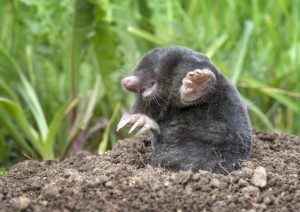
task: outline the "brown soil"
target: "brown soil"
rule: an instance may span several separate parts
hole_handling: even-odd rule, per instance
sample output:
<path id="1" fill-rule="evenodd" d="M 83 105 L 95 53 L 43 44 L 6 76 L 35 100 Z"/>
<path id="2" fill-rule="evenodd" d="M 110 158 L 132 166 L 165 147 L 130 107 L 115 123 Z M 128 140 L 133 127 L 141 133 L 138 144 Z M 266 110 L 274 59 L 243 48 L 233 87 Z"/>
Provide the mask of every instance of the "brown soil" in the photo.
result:
<path id="1" fill-rule="evenodd" d="M 41 162 L 33 160 L 29 160 L 15 165 L 4 177 L 0 178 L 0 211 L 126 211 L 253 211 L 297 211 L 300 207 L 300 138 L 292 136 L 255 132 L 253 135 L 254 141 L 251 161 L 243 162 L 243 168 L 239 171 L 235 171 L 225 176 L 202 171 L 198 173 L 184 172 L 174 173 L 158 168 L 153 169 L 147 164 L 151 151 L 148 140 L 144 137 L 133 141 L 123 140 L 116 149 L 102 156 L 98 156 L 83 152 L 62 161 L 49 161 Z M 265 185 L 263 173 L 259 173 L 262 181 L 258 182 L 253 178 L 255 170 L 258 166 L 265 167 L 267 175 L 267 185 Z M 264 168 L 258 168 L 258 172 Z"/>

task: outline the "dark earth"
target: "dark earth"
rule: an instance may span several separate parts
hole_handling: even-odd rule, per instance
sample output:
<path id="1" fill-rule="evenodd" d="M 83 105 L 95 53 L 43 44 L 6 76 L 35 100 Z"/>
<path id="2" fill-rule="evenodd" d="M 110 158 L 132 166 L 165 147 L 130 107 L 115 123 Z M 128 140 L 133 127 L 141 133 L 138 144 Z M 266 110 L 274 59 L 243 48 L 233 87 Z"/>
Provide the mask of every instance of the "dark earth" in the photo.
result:
<path id="1" fill-rule="evenodd" d="M 158 168 L 152 168 L 148 163 L 151 152 L 149 140 L 145 136 L 134 140 L 126 140 L 120 141 L 116 149 L 100 156 L 85 152 L 81 152 L 62 161 L 43 161 L 29 160 L 15 165 L 5 176 L 0 178 L 0 211 L 179 211 L 273 211 L 300 211 L 300 137 L 270 133 L 253 132 L 253 146 L 250 161 L 242 162 L 242 169 L 226 175 L 216 174 L 203 171 L 196 173 L 186 171 L 175 173 Z"/>

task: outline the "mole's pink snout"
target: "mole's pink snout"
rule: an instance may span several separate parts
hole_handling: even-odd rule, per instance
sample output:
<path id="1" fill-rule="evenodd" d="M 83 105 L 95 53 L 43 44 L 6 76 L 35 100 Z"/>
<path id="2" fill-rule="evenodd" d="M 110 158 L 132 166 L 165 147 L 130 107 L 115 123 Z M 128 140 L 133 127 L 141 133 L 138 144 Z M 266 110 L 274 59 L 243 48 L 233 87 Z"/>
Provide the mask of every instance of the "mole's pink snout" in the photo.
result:
<path id="1" fill-rule="evenodd" d="M 122 79 L 121 83 L 124 87 L 125 88 L 130 91 L 136 92 L 137 91 L 140 84 L 140 81 L 138 77 L 136 76 L 128 76 L 130 77 L 126 77 Z"/>

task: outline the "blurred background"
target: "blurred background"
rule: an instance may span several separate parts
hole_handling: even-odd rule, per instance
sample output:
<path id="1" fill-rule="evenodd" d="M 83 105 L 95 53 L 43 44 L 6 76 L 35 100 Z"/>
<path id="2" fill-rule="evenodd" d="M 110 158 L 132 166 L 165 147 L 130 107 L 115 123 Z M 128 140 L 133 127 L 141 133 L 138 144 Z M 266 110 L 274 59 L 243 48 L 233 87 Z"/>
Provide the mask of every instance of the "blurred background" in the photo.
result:
<path id="1" fill-rule="evenodd" d="M 120 88 L 120 79 L 130 72 L 143 54 L 156 47 L 168 45 L 182 45 L 206 54 L 213 62 L 238 88 L 249 109 L 253 127 L 265 131 L 276 131 L 300 135 L 300 0 L 250 0 L 246 1 L 226 0 L 213 0 L 209 1 L 199 0 L 124 0 L 0 0 L 0 172 L 6 169 L 14 163 L 27 158 L 39 158 L 44 159 L 63 158 L 73 151 L 87 149 L 100 154 L 111 148 L 117 142 L 116 125 L 122 113 L 129 110 L 133 97 Z"/>

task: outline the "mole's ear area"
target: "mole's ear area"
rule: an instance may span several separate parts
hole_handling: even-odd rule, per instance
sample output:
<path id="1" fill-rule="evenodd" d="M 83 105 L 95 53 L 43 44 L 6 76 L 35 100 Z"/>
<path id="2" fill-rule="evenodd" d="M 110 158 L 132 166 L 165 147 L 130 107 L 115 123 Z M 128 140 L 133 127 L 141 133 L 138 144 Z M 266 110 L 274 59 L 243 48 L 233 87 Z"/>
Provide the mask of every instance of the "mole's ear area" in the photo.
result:
<path id="1" fill-rule="evenodd" d="M 203 68 L 205 69 L 198 69 L 188 72 L 184 78 L 183 78 L 181 87 L 180 88 L 180 96 L 181 100 L 185 102 L 189 102 L 194 101 L 199 99 L 207 92 L 212 88 L 215 81 L 216 81 L 216 77 L 214 73 L 208 68 Z"/>

